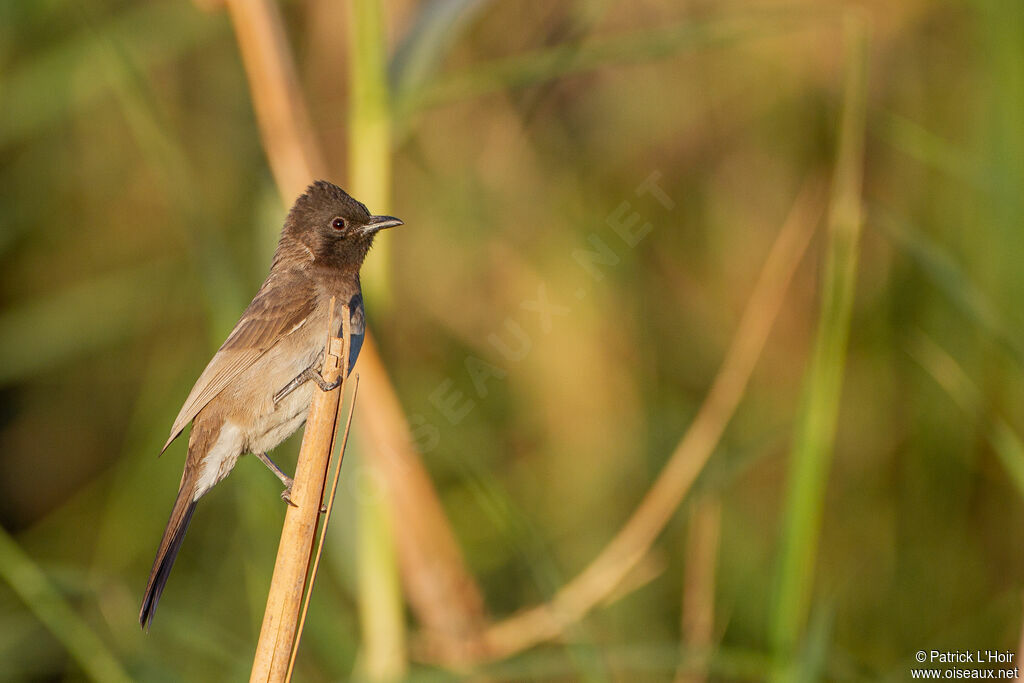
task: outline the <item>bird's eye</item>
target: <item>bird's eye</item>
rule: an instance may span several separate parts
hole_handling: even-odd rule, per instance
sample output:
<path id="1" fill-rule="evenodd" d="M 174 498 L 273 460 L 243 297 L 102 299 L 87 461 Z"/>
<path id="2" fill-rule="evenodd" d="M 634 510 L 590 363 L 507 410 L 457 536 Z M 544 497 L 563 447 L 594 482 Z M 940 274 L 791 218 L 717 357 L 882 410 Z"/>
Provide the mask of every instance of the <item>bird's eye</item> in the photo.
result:
<path id="1" fill-rule="evenodd" d="M 334 229 L 340 231 L 346 228 L 346 220 L 340 217 L 337 217 L 332 220 L 331 225 Z"/>

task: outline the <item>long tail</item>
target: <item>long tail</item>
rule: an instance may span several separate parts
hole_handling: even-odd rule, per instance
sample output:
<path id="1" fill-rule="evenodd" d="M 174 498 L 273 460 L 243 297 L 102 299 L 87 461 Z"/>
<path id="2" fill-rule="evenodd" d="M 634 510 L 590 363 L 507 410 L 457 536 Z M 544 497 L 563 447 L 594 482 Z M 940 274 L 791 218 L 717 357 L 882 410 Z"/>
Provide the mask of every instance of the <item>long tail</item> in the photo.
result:
<path id="1" fill-rule="evenodd" d="M 183 480 L 168 523 L 159 546 L 144 594 L 139 616 L 140 624 L 144 630 L 148 630 L 158 603 L 183 540 L 197 503 L 194 499 L 194 487 L 187 470 Z"/>

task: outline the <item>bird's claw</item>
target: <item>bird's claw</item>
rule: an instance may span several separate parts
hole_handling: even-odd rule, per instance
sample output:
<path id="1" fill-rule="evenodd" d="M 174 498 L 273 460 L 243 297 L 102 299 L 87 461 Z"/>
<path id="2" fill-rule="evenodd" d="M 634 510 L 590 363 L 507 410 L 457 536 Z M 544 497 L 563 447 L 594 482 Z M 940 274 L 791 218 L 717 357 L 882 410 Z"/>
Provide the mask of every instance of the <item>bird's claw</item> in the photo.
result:
<path id="1" fill-rule="evenodd" d="M 289 486 L 283 490 L 281 494 L 281 499 L 290 506 L 294 507 L 298 507 L 296 503 L 291 500 L 291 491 L 293 487 Z"/>
<path id="2" fill-rule="evenodd" d="M 314 379 L 322 391 L 328 392 L 337 388 L 341 385 L 342 381 L 340 377 L 331 382 L 327 382 L 320 373 L 314 371 Z"/>

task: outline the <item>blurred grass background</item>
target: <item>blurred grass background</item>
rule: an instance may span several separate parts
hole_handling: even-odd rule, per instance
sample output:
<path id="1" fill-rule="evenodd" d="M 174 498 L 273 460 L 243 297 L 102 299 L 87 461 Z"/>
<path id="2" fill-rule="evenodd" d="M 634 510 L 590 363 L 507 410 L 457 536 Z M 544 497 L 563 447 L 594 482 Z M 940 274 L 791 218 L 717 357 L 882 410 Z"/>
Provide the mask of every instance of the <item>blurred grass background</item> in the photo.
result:
<path id="1" fill-rule="evenodd" d="M 668 680 L 680 664 L 688 530 L 694 500 L 720 505 L 709 666 L 713 680 L 760 680 L 771 675 L 773 653 L 794 659 L 808 680 L 904 680 L 917 649 L 1015 649 L 1020 636 L 1024 475 L 1021 300 L 1024 295 L 1024 5 L 1014 0 L 867 2 L 472 1 L 360 2 L 364 22 L 354 26 L 346 2 L 297 0 L 280 5 L 330 179 L 352 189 L 350 160 L 367 158 L 349 124 L 381 102 L 390 104 L 390 187 L 368 190 L 405 222 L 368 257 L 368 311 L 381 351 L 451 522 L 492 615 L 502 616 L 549 598 L 601 550 L 642 498 L 705 398 L 775 235 L 808 177 L 834 177 L 842 135 L 862 135 L 863 229 L 852 253 L 850 318 L 821 316 L 835 231 L 820 230 L 799 270 L 740 408 L 696 486 L 625 593 L 593 612 L 559 644 L 541 646 L 480 669 L 494 680 Z M 141 634 L 135 618 L 141 590 L 180 477 L 184 440 L 155 459 L 183 397 L 266 273 L 284 213 L 263 149 L 229 16 L 217 2 L 0 2 L 0 557 L 0 680 L 238 680 L 247 677 L 283 513 L 276 480 L 248 458 L 200 506 L 151 633 Z M 301 680 L 338 680 L 364 670 L 356 550 L 358 483 L 343 488 L 297 665 Z M 867 22 L 866 95 L 860 122 L 843 115 L 850 65 L 842 18 L 854 7 Z M 390 93 L 351 83 L 350 44 L 383 21 Z M 572 256 L 596 235 L 614 248 L 617 260 L 595 281 Z M 624 201 L 652 228 L 634 248 L 625 247 L 609 224 Z M 809 441 L 817 444 L 820 483 L 794 484 Z M 467 370 L 468 357 L 496 366 L 483 396 Z M 634 190 L 655 171 L 674 208 Z M 410 680 L 445 680 L 450 674 L 413 658 Z M 835 439 L 808 437 L 808 421 L 827 420 L 835 412 Z M 529 307 L 541 290 L 560 311 L 547 322 Z M 361 443 L 356 431 L 343 477 L 359 471 Z M 810 537 L 810 564 L 782 559 Z M 456 392 L 461 410 L 453 421 L 438 406 Z M 838 193 L 857 190 L 836 180 L 828 223 L 834 227 Z M 298 439 L 277 455 L 291 470 Z M 807 592 L 786 602 L 786 584 Z"/>

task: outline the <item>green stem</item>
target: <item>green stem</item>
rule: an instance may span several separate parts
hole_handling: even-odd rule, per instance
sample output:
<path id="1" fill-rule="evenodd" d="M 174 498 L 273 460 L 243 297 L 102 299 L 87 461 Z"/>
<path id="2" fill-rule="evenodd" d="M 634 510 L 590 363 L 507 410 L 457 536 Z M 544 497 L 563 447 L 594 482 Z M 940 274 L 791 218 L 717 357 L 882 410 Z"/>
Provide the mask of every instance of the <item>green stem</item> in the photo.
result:
<path id="1" fill-rule="evenodd" d="M 350 4 L 349 26 L 350 101 L 348 182 L 353 195 L 365 203 L 373 213 L 386 213 L 390 204 L 391 158 L 391 117 L 384 16 L 381 0 L 353 0 Z M 386 502 L 379 493 L 359 501 L 359 523 L 358 597 L 363 637 L 363 673 L 371 680 L 392 680 L 403 675 L 407 667 L 403 602 L 395 554 L 394 537 Z M 378 237 L 373 254 L 362 269 L 364 290 L 369 301 L 377 308 L 387 303 L 388 234 Z"/>
<path id="2" fill-rule="evenodd" d="M 829 216 L 829 237 L 821 311 L 810 364 L 807 372 L 790 460 L 782 535 L 777 592 L 772 631 L 772 646 L 780 666 L 776 678 L 783 680 L 791 679 L 793 659 L 809 611 L 827 479 L 834 443 L 855 287 L 859 240 L 862 224 L 861 193 L 863 165 L 867 63 L 867 30 L 861 15 L 851 12 L 845 19 L 846 70 L 843 105 Z"/>
<path id="3" fill-rule="evenodd" d="M 368 206 L 372 213 L 386 213 L 390 202 L 391 158 L 391 109 L 387 70 L 387 54 L 383 10 L 379 0 L 354 0 L 350 3 L 349 30 L 350 89 L 348 182 L 353 195 Z M 375 242 L 373 257 L 368 259 L 362 269 L 363 286 L 376 307 L 387 306 L 389 299 L 387 268 L 390 261 L 389 234 L 383 233 Z"/>
<path id="4" fill-rule="evenodd" d="M 401 678 L 406 672 L 406 649 L 402 599 L 388 503 L 378 486 L 358 504 L 358 562 L 359 610 L 363 639 L 361 661 L 362 674 L 370 681 L 393 681 Z"/>

